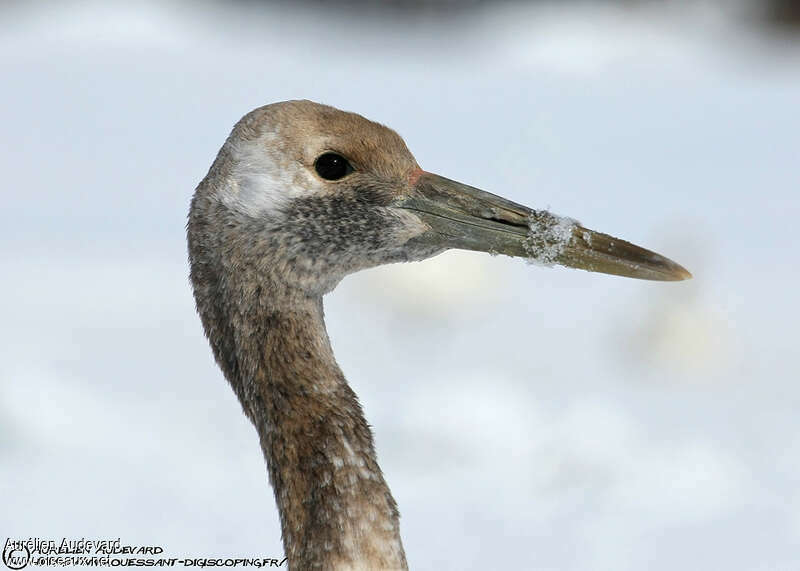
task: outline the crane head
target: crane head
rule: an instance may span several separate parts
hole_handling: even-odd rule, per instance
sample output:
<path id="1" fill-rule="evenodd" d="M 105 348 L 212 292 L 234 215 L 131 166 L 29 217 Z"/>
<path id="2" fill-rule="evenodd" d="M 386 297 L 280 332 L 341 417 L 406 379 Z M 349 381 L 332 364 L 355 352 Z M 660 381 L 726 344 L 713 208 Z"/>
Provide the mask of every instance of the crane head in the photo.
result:
<path id="1" fill-rule="evenodd" d="M 574 220 L 530 208 L 476 188 L 422 170 L 400 136 L 388 128 L 357 115 L 308 101 L 288 101 L 257 108 L 237 123 L 195 197 L 190 218 L 204 214 L 217 220 L 216 232 L 227 233 L 226 246 L 230 251 L 241 249 L 259 261 L 256 265 L 287 286 L 296 287 L 310 294 L 322 294 L 332 289 L 345 274 L 382 264 L 423 259 L 453 248 L 497 253 L 597 272 L 650 280 L 685 280 L 692 274 L 665 257 L 625 241 L 584 227 Z"/>

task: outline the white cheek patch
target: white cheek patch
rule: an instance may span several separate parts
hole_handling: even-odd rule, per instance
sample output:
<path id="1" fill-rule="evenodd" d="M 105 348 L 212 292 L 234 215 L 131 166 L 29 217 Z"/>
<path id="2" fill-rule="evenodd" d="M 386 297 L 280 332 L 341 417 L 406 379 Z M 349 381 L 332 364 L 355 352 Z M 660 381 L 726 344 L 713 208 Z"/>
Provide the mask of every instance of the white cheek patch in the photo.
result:
<path id="1" fill-rule="evenodd" d="M 232 210 L 251 217 L 264 217 L 279 213 L 285 205 L 294 199 L 313 194 L 320 189 L 321 183 L 302 164 L 283 153 L 277 141 L 278 135 L 274 133 L 269 133 L 257 140 L 232 143 L 231 152 L 234 162 L 229 183 L 218 191 L 219 199 Z"/>

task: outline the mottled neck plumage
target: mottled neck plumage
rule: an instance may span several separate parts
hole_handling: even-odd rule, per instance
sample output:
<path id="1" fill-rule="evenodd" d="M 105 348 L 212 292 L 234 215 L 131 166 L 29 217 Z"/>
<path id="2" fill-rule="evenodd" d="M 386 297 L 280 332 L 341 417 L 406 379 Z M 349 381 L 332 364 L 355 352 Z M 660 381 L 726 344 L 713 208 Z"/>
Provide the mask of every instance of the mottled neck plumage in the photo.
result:
<path id="1" fill-rule="evenodd" d="M 357 399 L 334 360 L 323 321 L 321 300 L 309 300 L 307 306 L 275 311 L 258 319 L 266 329 L 260 341 L 262 347 L 261 360 L 252 382 L 262 409 L 253 419 L 258 429 L 280 513 L 287 556 L 295 569 L 405 569 L 405 560 L 400 540 L 397 508 L 375 458 L 372 436 Z"/>
<path id="2" fill-rule="evenodd" d="M 290 569 L 407 569 L 399 532 L 399 518 L 396 505 L 375 458 L 372 435 L 356 396 L 336 364 L 325 327 L 321 298 L 259 285 L 258 278 L 245 272 L 212 277 L 209 264 L 192 263 L 192 278 L 196 285 L 197 304 L 216 357 L 259 435 L 281 519 L 284 546 Z"/>

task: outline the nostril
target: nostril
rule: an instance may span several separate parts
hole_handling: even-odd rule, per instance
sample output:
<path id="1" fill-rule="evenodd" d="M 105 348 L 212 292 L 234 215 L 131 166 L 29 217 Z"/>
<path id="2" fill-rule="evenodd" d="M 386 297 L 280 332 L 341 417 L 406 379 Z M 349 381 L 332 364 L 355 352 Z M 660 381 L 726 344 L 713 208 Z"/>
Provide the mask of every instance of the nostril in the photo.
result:
<path id="1" fill-rule="evenodd" d="M 527 218 L 523 218 L 516 216 L 502 217 L 494 212 L 490 215 L 484 215 L 485 220 L 486 219 L 506 226 L 529 229 L 529 224 Z"/>

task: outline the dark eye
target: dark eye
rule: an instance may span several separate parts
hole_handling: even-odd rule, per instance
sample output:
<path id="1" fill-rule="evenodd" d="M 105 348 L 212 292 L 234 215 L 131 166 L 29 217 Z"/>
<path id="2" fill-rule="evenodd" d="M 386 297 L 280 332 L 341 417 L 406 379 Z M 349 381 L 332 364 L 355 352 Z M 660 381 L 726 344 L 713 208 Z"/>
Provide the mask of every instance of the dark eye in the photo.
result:
<path id="1" fill-rule="evenodd" d="M 347 160 L 339 154 L 329 152 L 318 157 L 315 163 L 315 168 L 320 177 L 327 180 L 338 180 L 351 173 L 353 169 Z"/>

